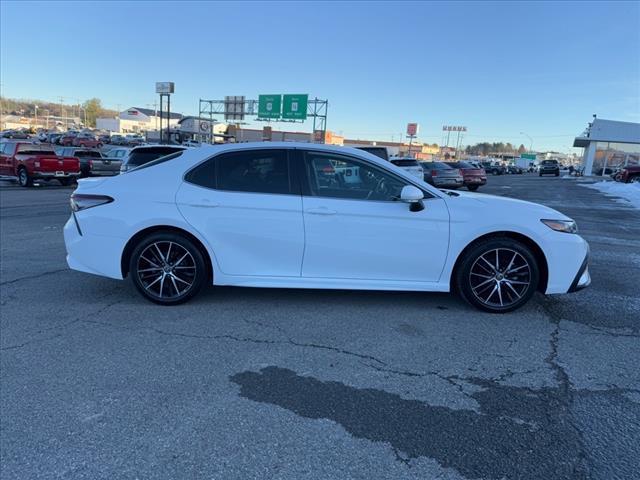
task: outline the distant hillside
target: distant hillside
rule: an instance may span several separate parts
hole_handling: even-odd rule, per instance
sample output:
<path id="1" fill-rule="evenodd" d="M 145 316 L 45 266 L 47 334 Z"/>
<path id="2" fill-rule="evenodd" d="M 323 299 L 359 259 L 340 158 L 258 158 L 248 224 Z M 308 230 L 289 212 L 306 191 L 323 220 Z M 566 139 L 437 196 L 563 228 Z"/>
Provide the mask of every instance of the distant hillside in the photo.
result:
<path id="1" fill-rule="evenodd" d="M 48 115 L 60 116 L 63 109 L 66 115 L 70 115 L 74 108 L 78 108 L 77 103 L 75 106 L 67 103 L 63 104 L 41 100 L 29 99 L 13 99 L 4 97 L 0 97 L 0 109 L 3 116 L 8 114 L 29 117 L 34 116 L 36 104 L 38 107 L 38 115 L 46 115 L 48 110 Z M 98 117 L 111 117 L 117 115 L 115 110 L 100 108 Z M 76 110 L 76 115 L 80 116 L 79 110 Z"/>

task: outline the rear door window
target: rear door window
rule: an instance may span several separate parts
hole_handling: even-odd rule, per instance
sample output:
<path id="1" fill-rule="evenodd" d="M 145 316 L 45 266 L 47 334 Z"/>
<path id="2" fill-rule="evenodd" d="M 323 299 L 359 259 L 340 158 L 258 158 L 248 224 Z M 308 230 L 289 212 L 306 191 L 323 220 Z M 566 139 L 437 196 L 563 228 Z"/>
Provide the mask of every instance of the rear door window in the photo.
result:
<path id="1" fill-rule="evenodd" d="M 160 146 L 158 147 L 144 148 L 131 151 L 128 158 L 127 165 L 132 168 L 143 165 L 164 156 L 183 151 L 183 149 L 167 146 Z"/>
<path id="2" fill-rule="evenodd" d="M 215 157 L 216 171 L 216 188 L 222 190 L 245 192 L 282 194 L 289 194 L 293 193 L 292 181 L 287 152 L 286 150 L 270 149 L 263 150 L 251 150 L 226 153 Z"/>

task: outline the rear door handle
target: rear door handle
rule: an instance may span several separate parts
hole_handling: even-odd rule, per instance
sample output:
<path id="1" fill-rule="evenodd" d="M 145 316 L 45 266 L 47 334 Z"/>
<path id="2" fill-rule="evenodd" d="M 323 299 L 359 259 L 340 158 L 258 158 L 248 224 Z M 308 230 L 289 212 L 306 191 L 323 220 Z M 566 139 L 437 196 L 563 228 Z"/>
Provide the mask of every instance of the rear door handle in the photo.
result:
<path id="1" fill-rule="evenodd" d="M 221 205 L 217 202 L 213 202 L 207 199 L 201 199 L 199 203 L 188 203 L 187 205 L 192 207 L 203 208 L 211 208 L 220 206 Z"/>
<path id="2" fill-rule="evenodd" d="M 331 210 L 325 207 L 318 207 L 320 208 L 307 209 L 305 213 L 317 215 L 333 215 L 337 213 L 335 210 Z"/>

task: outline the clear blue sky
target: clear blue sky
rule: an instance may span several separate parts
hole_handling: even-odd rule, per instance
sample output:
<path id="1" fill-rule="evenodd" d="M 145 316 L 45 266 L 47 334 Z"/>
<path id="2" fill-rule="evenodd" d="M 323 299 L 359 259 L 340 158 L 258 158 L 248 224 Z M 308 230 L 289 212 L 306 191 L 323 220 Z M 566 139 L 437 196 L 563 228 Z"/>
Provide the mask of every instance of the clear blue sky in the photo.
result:
<path id="1" fill-rule="evenodd" d="M 154 81 L 174 81 L 177 89 L 171 103 L 179 113 L 197 114 L 199 98 L 221 99 L 226 95 L 244 95 L 255 99 L 259 93 L 305 93 L 330 100 L 328 128 L 351 138 L 397 139 L 408 121 L 420 122 L 422 141 L 441 142 L 443 124 L 466 125 L 469 131 L 463 142 L 506 141 L 528 144 L 522 130 L 534 138 L 534 149 L 557 149 L 568 152 L 574 135 L 580 133 L 595 112 L 599 117 L 640 122 L 640 2 L 586 2 L 488 2 L 415 3 L 387 2 L 318 3 L 306 2 L 214 3 L 202 2 L 25 2 L 1 1 L 0 59 L 2 96 L 50 100 L 100 97 L 107 108 L 142 106 L 155 102 Z M 300 129 L 311 130 L 309 121 Z"/>

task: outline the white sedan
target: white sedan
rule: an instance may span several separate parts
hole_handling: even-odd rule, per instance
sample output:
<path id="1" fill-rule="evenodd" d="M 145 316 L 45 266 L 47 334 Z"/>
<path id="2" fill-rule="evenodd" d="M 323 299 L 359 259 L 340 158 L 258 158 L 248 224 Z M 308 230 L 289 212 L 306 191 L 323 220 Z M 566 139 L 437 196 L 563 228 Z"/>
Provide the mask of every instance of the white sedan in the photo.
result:
<path id="1" fill-rule="evenodd" d="M 575 222 L 559 212 L 538 204 L 482 194 L 442 192 L 386 161 L 361 150 L 325 145 L 269 142 L 219 145 L 184 150 L 161 158 L 116 177 L 81 180 L 71 198 L 72 214 L 64 229 L 68 265 L 73 269 L 117 279 L 131 278 L 142 295 L 157 304 L 178 304 L 194 296 L 205 284 L 256 287 L 436 291 L 456 291 L 471 304 L 490 312 L 508 312 L 525 304 L 537 290 L 549 294 L 573 292 L 591 283 L 587 265 L 588 245 L 576 232 Z"/>

